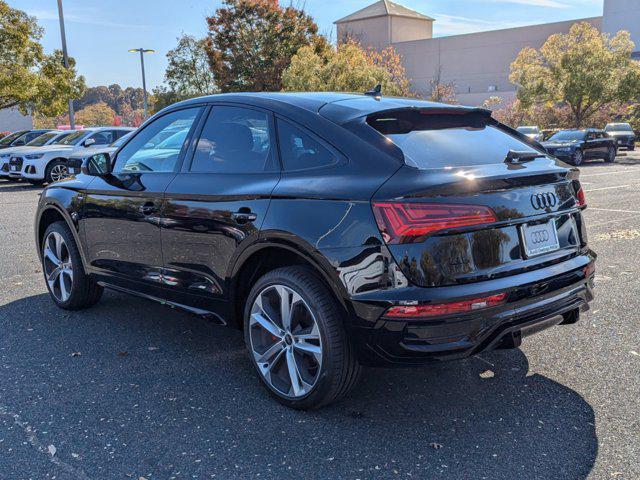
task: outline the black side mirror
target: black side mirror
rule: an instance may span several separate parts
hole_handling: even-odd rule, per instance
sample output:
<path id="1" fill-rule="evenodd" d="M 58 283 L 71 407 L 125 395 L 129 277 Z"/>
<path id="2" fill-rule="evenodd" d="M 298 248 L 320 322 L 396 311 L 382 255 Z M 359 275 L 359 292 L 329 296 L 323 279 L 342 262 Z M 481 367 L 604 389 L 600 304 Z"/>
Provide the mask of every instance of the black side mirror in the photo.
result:
<path id="1" fill-rule="evenodd" d="M 111 159 L 109 153 L 98 153 L 88 157 L 85 159 L 81 167 L 82 173 L 93 176 L 103 176 L 111 173 Z"/>

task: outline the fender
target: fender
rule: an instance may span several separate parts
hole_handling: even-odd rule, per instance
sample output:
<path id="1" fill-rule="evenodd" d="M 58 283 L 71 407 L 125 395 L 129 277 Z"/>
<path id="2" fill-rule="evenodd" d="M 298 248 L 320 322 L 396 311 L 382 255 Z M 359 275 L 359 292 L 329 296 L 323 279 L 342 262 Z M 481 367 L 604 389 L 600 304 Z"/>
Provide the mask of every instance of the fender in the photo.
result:
<path id="1" fill-rule="evenodd" d="M 329 287 L 343 307 L 350 313 L 352 313 L 347 300 L 349 296 L 347 291 L 330 261 L 324 255 L 303 239 L 289 234 L 273 232 L 268 232 L 266 237 L 262 231 L 260 240 L 247 247 L 238 255 L 233 263 L 228 276 L 234 283 L 240 271 L 245 265 L 247 260 L 253 255 L 268 248 L 281 248 L 289 251 L 301 257 L 313 267 L 321 276 L 324 281 Z M 232 303 L 235 303 L 235 288 L 230 289 Z"/>
<path id="2" fill-rule="evenodd" d="M 69 227 L 78 248 L 85 273 L 87 263 L 80 232 L 78 222 L 84 201 L 84 194 L 73 189 L 63 188 L 57 186 L 53 188 L 46 188 L 41 195 L 39 208 L 35 220 L 34 231 L 38 255 L 42 262 L 41 242 L 40 244 L 39 232 L 42 216 L 47 212 L 53 210 L 62 217 Z M 65 182 L 73 182 L 73 179 Z"/>

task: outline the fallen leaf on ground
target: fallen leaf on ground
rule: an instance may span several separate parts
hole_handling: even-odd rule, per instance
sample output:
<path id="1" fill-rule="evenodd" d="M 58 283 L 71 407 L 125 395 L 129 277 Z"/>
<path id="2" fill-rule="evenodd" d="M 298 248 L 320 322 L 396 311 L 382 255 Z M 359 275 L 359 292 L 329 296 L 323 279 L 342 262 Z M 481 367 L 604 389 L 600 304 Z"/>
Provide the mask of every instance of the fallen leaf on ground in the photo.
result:
<path id="1" fill-rule="evenodd" d="M 434 449 L 439 449 L 443 448 L 443 445 L 435 442 L 431 443 L 430 442 L 430 447 Z"/>
<path id="2" fill-rule="evenodd" d="M 494 378 L 495 374 L 492 370 L 486 370 L 478 375 L 484 379 Z"/>
<path id="3" fill-rule="evenodd" d="M 122 352 L 118 352 L 117 355 L 119 357 L 124 357 L 128 355 L 128 352 L 126 351 L 120 351 Z"/>
<path id="4" fill-rule="evenodd" d="M 55 455 L 57 451 L 56 447 L 53 445 L 49 445 L 48 447 L 48 451 L 51 456 L 55 456 Z"/>
<path id="5" fill-rule="evenodd" d="M 631 354 L 637 356 L 639 356 L 640 358 L 640 353 L 637 352 L 632 350 L 633 351 L 630 351 Z"/>
<path id="6" fill-rule="evenodd" d="M 160 348 L 153 346 L 151 346 L 149 347 L 148 348 L 149 351 L 154 351 L 159 349 Z"/>
<path id="7" fill-rule="evenodd" d="M 69 355 L 72 357 L 77 357 L 81 356 L 81 352 L 73 352 Z"/>

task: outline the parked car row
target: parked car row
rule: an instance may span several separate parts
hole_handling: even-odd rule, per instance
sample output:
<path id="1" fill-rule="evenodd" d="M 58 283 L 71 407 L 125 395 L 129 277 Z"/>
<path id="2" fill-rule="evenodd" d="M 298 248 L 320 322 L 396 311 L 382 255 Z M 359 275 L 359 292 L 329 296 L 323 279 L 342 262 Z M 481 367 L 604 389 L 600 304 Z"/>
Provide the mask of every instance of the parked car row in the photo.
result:
<path id="1" fill-rule="evenodd" d="M 0 178 L 9 179 L 23 179 L 33 184 L 53 183 L 68 176 L 68 160 L 72 157 L 81 157 L 88 152 L 96 154 L 96 147 L 107 147 L 134 129 L 127 127 L 95 127 L 78 130 L 38 130 L 14 132 L 0 140 Z"/>
<path id="2" fill-rule="evenodd" d="M 620 147 L 631 151 L 635 150 L 636 134 L 629 123 L 608 123 L 604 130 L 592 128 L 584 129 L 546 130 L 542 131 L 536 126 L 523 126 L 517 127 L 517 131 L 533 140 L 542 144 L 549 153 L 564 161 L 577 166 L 590 159 L 602 159 L 607 162 L 614 162 Z"/>

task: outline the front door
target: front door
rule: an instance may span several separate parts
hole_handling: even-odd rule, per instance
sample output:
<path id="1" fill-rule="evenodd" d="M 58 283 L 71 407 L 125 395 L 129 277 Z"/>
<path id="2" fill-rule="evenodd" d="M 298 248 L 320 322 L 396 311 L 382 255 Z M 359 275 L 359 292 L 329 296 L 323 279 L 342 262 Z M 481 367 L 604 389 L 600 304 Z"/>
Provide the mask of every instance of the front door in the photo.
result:
<path id="1" fill-rule="evenodd" d="M 228 277 L 236 254 L 247 245 L 257 240 L 261 224 L 266 214 L 271 194 L 279 179 L 280 173 L 273 133 L 272 113 L 246 107 L 215 105 L 209 111 L 190 159 L 184 162 L 182 170 L 172 181 L 166 191 L 162 236 L 166 286 L 170 300 L 206 310 L 222 312 L 228 295 Z"/>
<path id="2" fill-rule="evenodd" d="M 202 109 L 200 106 L 171 112 L 153 121 L 133 136 L 115 155 L 113 173 L 93 179 L 87 190 L 81 226 L 84 233 L 88 264 L 92 272 L 111 284 L 140 291 L 152 295 L 162 286 L 162 254 L 160 234 L 160 224 L 162 201 L 166 187 L 175 176 L 186 150 L 190 134 Z"/>

